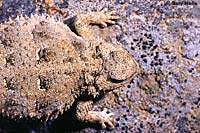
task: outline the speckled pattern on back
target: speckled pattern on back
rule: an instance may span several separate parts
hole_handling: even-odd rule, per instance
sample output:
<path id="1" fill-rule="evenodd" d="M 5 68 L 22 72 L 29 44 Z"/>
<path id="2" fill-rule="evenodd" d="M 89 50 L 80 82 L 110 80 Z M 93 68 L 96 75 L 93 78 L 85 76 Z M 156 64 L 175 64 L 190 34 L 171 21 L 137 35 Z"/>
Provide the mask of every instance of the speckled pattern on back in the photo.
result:
<path id="1" fill-rule="evenodd" d="M 80 73 L 80 66 L 84 67 L 78 52 L 73 46 L 72 41 L 75 45 L 78 39 L 74 34 L 69 34 L 71 30 L 60 22 L 56 22 L 53 18 L 43 16 L 33 16 L 30 18 L 25 18 L 21 17 L 1 26 L 0 35 L 1 35 L 0 52 L 0 61 L 1 67 L 0 75 L 1 104 L 2 114 L 12 118 L 19 117 L 33 117 L 40 118 L 44 115 L 47 116 L 53 112 L 55 113 L 60 110 L 62 112 L 66 108 L 71 105 L 78 92 L 79 84 L 78 82 L 72 82 L 75 80 L 79 81 Z M 77 93 L 72 94 L 73 90 L 74 92 L 77 88 Z M 74 76 L 70 76 L 74 74 Z"/>

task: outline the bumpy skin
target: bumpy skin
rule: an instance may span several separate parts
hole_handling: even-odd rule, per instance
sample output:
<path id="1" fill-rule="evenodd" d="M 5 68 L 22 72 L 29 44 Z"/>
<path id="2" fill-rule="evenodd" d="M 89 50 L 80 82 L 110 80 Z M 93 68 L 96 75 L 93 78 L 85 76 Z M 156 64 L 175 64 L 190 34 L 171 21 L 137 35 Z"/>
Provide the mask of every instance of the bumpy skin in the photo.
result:
<path id="1" fill-rule="evenodd" d="M 75 100 L 82 95 L 90 95 L 94 97 L 98 96 L 100 92 L 107 92 L 123 86 L 138 73 L 138 66 L 134 59 L 123 49 L 120 46 L 105 42 L 101 39 L 95 37 L 90 29 L 90 23 L 106 25 L 106 23 L 110 23 L 114 24 L 114 20 L 119 18 L 112 15 L 113 12 L 105 14 L 101 12 L 98 13 L 78 14 L 74 19 L 74 24 L 77 34 L 73 33 L 67 25 L 61 22 L 57 22 L 53 18 L 46 16 L 38 16 L 36 15 L 29 18 L 23 17 L 19 17 L 6 23 L 0 25 L 0 107 L 1 115 L 14 119 L 25 118 L 46 118 L 44 120 L 55 119 L 60 112 L 61 115 L 64 111 L 68 110 Z M 80 101 L 77 106 L 76 115 L 79 120 L 89 122 L 96 122 L 101 124 L 103 128 L 114 128 L 111 117 L 113 113 L 107 114 L 105 110 L 102 112 L 89 111 L 92 109 L 93 99 L 88 100 L 90 101 Z"/>

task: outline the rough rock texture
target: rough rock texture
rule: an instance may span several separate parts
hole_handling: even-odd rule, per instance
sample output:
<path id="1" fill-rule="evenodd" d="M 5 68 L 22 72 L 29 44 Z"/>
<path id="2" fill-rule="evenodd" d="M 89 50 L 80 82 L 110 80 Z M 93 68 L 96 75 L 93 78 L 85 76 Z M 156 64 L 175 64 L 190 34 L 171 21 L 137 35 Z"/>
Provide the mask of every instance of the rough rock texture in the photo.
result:
<path id="1" fill-rule="evenodd" d="M 117 10 L 121 18 L 116 26 L 111 27 L 112 34 L 103 34 L 106 35 L 110 35 L 105 37 L 109 42 L 121 42 L 127 50 L 135 57 L 144 70 L 126 87 L 111 94 L 106 96 L 104 100 L 99 102 L 96 107 L 96 110 L 100 110 L 105 107 L 111 108 L 117 118 L 116 128 L 113 132 L 175 132 L 179 133 L 186 132 L 199 132 L 200 128 L 200 86 L 199 82 L 200 78 L 200 53 L 199 55 L 200 47 L 199 39 L 200 37 L 200 4 L 198 0 L 189 1 L 183 0 L 177 1 L 163 0 L 159 1 L 155 0 L 115 0 L 111 1 L 99 0 L 95 1 L 91 0 L 66 0 L 68 1 L 57 0 L 57 5 L 62 8 L 65 7 L 69 9 L 66 18 L 73 16 L 78 12 L 87 12 L 105 9 L 109 10 L 113 8 Z M 89 128 L 80 130 L 79 132 L 98 132 L 94 129 Z M 59 130 L 65 131 L 64 126 Z M 0 16 L 6 16 L 6 12 L 5 14 Z M 32 4 L 27 7 L 32 7 Z M 100 132 L 106 132 L 101 130 Z"/>

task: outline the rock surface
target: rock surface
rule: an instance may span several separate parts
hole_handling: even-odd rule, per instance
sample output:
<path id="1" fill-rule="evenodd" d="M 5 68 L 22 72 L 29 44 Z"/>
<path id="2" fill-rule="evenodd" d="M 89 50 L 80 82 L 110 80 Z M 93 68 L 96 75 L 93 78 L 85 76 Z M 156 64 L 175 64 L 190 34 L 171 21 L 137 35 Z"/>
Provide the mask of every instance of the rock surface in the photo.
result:
<path id="1" fill-rule="evenodd" d="M 117 118 L 116 128 L 113 132 L 175 132 L 179 133 L 186 132 L 200 132 L 200 82 L 200 45 L 199 41 L 200 35 L 200 4 L 198 0 L 190 1 L 192 2 L 176 1 L 164 1 L 148 0 L 144 1 L 126 0 L 119 0 L 111 1 L 99 0 L 95 1 L 91 0 L 71 0 L 65 1 L 59 0 L 55 0 L 60 8 L 65 8 L 69 9 L 66 15 L 67 19 L 79 12 L 85 12 L 116 9 L 121 18 L 118 22 L 117 26 L 112 27 L 111 30 L 115 32 L 104 36 L 107 40 L 114 43 L 120 43 L 136 58 L 138 62 L 144 70 L 136 77 L 132 81 L 128 86 L 106 96 L 104 100 L 97 103 L 96 110 L 100 110 L 105 107 L 111 108 Z M 29 11 L 36 12 L 41 11 L 41 10 L 32 10 L 35 4 L 23 1 L 10 4 L 14 1 L 3 1 L 1 2 L 4 8 L 1 8 L 1 21 L 7 20 L 8 16 L 14 17 L 16 13 L 5 13 L 4 9 L 14 12 L 13 7 L 18 8 L 20 13 L 24 13 L 29 15 Z M 87 128 L 77 131 L 80 132 L 106 132 L 106 131 Z M 60 131 L 67 131 L 63 128 L 66 126 L 61 126 Z M 25 9 L 19 7 L 28 4 Z M 45 12 L 45 8 L 42 8 L 42 13 Z"/>

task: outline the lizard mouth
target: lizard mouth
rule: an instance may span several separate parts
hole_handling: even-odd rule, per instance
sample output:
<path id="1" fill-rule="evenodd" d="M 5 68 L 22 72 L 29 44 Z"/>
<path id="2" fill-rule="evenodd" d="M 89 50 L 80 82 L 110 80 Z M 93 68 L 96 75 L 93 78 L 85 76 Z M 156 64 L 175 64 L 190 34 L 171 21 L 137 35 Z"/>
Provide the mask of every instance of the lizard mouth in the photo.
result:
<path id="1" fill-rule="evenodd" d="M 122 80 L 113 78 L 112 79 L 109 75 L 108 80 L 109 81 L 113 83 L 121 83 L 125 81 L 127 79 Z"/>

